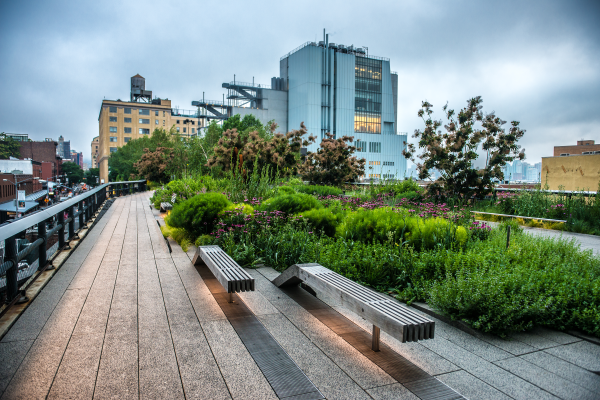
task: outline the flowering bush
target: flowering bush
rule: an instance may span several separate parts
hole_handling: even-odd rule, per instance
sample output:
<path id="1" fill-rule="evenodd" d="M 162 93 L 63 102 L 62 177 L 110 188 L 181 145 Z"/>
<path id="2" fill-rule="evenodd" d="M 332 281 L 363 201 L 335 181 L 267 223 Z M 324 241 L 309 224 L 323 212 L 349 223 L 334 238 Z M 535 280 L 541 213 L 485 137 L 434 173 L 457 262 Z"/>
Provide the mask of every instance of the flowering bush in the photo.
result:
<path id="1" fill-rule="evenodd" d="M 469 224 L 470 237 L 479 240 L 487 240 L 491 232 L 491 227 L 483 222 L 481 221 L 473 221 L 470 226 Z"/>

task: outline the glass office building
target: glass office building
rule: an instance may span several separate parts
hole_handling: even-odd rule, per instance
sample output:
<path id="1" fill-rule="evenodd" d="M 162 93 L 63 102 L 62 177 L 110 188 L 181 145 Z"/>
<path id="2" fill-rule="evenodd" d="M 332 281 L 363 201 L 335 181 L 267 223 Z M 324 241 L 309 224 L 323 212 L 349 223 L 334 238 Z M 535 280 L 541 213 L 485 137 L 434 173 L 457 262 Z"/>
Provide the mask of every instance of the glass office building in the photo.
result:
<path id="1" fill-rule="evenodd" d="M 406 134 L 399 134 L 397 124 L 398 75 L 390 70 L 390 61 L 386 58 L 369 55 L 366 49 L 329 42 L 326 34 L 321 42 L 308 42 L 280 58 L 280 77 L 272 77 L 270 86 L 236 81 L 223 83 L 222 87 L 228 90 L 222 101 L 203 100 L 191 102 L 199 108 L 198 115 L 203 118 L 224 120 L 236 114 L 244 115 L 251 114 L 264 123 L 275 120 L 281 132 L 298 129 L 303 121 L 309 134 L 317 136 L 317 142 L 308 147 L 308 151 L 316 151 L 321 141 L 328 132 L 339 138 L 346 136 L 354 137 L 354 145 L 359 149 L 355 156 L 366 159 L 365 178 L 384 179 L 404 179 L 406 171 L 406 160 L 402 154 L 407 138 Z"/>
<path id="2" fill-rule="evenodd" d="M 368 55 L 365 49 L 331 43 L 327 39 L 321 42 L 308 42 L 281 58 L 280 63 L 280 78 L 284 81 L 283 89 L 288 91 L 287 130 L 297 129 L 303 121 L 310 134 L 314 134 L 319 138 L 316 143 L 309 146 L 308 151 L 316 151 L 321 139 L 330 131 L 335 137 L 354 136 L 354 145 L 358 148 L 357 157 L 366 159 L 365 178 L 403 178 L 406 170 L 406 160 L 402 154 L 407 138 L 406 134 L 397 134 L 397 107 L 398 75 L 390 71 L 390 61 L 386 58 Z"/>

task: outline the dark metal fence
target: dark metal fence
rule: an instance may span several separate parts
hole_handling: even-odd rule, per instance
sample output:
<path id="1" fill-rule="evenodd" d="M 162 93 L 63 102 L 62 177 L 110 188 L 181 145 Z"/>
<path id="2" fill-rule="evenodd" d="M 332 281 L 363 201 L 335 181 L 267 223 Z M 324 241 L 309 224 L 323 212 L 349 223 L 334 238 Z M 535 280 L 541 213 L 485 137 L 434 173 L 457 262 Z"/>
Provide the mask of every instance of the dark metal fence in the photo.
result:
<path id="1" fill-rule="evenodd" d="M 31 277 L 38 272 L 34 279 L 50 266 L 49 259 L 55 252 L 66 247 L 71 239 L 76 238 L 77 233 L 82 229 L 86 229 L 86 222 L 92 218 L 107 198 L 116 197 L 146 190 L 146 180 L 141 181 L 115 182 L 104 184 L 94 189 L 76 196 L 70 199 L 11 222 L 0 225 L 0 242 L 4 241 L 4 255 L 0 265 L 0 279 L 4 285 L 0 285 L 0 291 L 5 291 L 6 302 L 10 305 L 26 300 L 24 293 L 19 286 L 27 280 L 31 284 Z M 19 265 L 24 259 L 28 266 L 19 270 Z M 49 242 L 56 237 L 57 241 L 53 245 Z M 25 239 L 29 235 L 32 241 Z M 32 234 L 37 228 L 37 235 Z M 32 268 L 36 263 L 38 268 Z"/>

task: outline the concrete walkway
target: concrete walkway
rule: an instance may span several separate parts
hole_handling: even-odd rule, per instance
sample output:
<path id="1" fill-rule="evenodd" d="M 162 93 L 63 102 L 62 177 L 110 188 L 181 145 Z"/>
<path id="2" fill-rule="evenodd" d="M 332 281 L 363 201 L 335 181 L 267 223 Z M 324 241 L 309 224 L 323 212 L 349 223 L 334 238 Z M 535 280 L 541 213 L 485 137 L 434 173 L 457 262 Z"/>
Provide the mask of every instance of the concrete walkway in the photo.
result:
<path id="1" fill-rule="evenodd" d="M 600 236 L 555 230 L 522 226 L 524 232 L 536 236 L 554 238 L 560 238 L 568 240 L 572 240 L 579 244 L 582 250 L 591 250 L 596 255 L 600 255 Z M 484 221 L 487 225 L 494 226 L 498 226 L 499 222 L 488 221 Z"/>
<path id="2" fill-rule="evenodd" d="M 0 399 L 69 398 L 135 398 L 276 399 L 275 394 L 190 260 L 193 250 L 186 254 L 177 245 L 169 255 L 148 201 L 148 193 L 119 197 L 0 343 Z M 600 347 L 565 334 L 541 329 L 506 341 L 492 336 L 474 337 L 436 320 L 436 339 L 402 345 L 382 332 L 382 340 L 401 355 L 466 397 L 472 399 L 600 399 L 600 376 L 590 371 L 600 371 Z M 410 391 L 387 374 L 270 282 L 278 273 L 269 267 L 248 271 L 256 280 L 257 290 L 239 296 L 285 351 L 327 399 L 417 399 Z M 372 328 L 366 322 L 329 299 L 321 299 L 369 332 Z"/>

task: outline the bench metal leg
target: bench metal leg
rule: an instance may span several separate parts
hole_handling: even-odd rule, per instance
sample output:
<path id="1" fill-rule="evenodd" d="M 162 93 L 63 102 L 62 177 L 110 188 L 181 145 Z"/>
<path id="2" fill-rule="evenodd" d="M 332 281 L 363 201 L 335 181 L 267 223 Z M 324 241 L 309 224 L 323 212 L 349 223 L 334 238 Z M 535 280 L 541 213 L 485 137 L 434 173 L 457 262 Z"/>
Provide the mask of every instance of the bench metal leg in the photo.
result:
<path id="1" fill-rule="evenodd" d="M 227 294 L 229 295 L 228 297 L 228 301 L 229 303 L 233 303 L 232 293 L 231 292 Z"/>
<path id="2" fill-rule="evenodd" d="M 380 351 L 379 347 L 380 341 L 380 328 L 374 325 L 373 324 L 372 343 L 372 350 L 376 352 Z"/>

